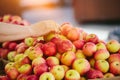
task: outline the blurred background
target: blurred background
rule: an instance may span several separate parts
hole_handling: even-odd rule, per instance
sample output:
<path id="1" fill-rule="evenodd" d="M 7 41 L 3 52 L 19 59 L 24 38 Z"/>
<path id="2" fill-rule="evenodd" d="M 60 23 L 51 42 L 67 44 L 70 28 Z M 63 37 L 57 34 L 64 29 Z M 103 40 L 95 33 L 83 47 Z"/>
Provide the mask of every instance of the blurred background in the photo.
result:
<path id="1" fill-rule="evenodd" d="M 31 23 L 34 23 L 42 20 L 46 20 L 50 19 L 55 21 L 60 24 L 67 22 L 71 23 L 72 24 L 76 27 L 80 27 L 84 30 L 89 33 L 94 33 L 98 35 L 102 40 L 106 40 L 115 38 L 115 39 L 119 40 L 120 35 L 119 31 L 120 23 L 120 0 L 82 0 L 0 0 L 0 16 L 2 16 L 8 14 L 14 15 L 18 15 L 25 19 Z"/>

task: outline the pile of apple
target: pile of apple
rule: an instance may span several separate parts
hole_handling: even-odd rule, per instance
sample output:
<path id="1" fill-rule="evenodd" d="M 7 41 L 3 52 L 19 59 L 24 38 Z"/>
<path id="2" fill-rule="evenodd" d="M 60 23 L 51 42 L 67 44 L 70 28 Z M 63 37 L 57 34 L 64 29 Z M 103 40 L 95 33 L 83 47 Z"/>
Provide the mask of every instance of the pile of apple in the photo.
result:
<path id="1" fill-rule="evenodd" d="M 101 78 L 109 78 L 113 77 L 120 76 L 120 44 L 118 41 L 114 40 L 110 40 L 107 42 L 100 40 L 96 34 L 89 34 L 80 28 L 75 27 L 68 23 L 63 23 L 60 28 L 60 32 L 51 32 L 48 34 L 42 36 L 36 37 L 28 37 L 23 40 L 19 41 L 5 42 L 1 44 L 0 53 L 0 58 L 5 59 L 9 61 L 5 66 L 4 68 L 5 74 L 4 76 L 0 76 L 1 80 L 52 80 L 83 80 Z"/>

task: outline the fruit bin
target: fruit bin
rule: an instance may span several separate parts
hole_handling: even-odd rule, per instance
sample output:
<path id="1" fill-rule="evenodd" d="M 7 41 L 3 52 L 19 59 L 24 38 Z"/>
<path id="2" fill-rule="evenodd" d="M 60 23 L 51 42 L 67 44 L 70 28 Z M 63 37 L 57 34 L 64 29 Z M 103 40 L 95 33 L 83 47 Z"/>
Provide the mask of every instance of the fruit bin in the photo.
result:
<path id="1" fill-rule="evenodd" d="M 17 41 L 11 41 L 0 43 L 0 71 L 4 71 L 0 74 L 0 79 L 6 78 L 12 80 L 19 80 L 25 78 L 23 79 L 30 80 L 32 79 L 37 80 L 43 80 L 44 75 L 51 75 L 49 76 L 53 79 L 50 80 L 56 80 L 54 79 L 60 80 L 120 80 L 120 45 L 119 41 L 115 40 L 110 40 L 106 42 L 100 39 L 95 33 L 89 34 L 82 29 L 77 27 L 74 27 L 72 24 L 68 23 L 63 23 L 60 28 L 60 32 L 51 32 L 42 36 L 36 37 L 26 37 L 25 39 Z M 28 25 L 26 26 L 31 25 L 26 21 L 21 18 L 22 17 L 16 16 L 6 15 L 0 18 L 0 22 L 5 22 L 13 24 L 22 25 Z M 71 76 L 75 78 L 71 79 Z"/>

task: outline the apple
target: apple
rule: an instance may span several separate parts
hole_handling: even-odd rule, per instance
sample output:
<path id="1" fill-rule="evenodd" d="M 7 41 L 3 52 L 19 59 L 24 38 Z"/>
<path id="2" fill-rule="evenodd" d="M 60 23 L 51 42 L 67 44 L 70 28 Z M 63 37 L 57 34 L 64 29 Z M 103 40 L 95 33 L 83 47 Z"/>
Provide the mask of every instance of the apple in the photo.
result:
<path id="1" fill-rule="evenodd" d="M 9 23 L 10 21 L 11 15 L 4 15 L 3 17 L 3 21 L 1 22 Z"/>
<path id="2" fill-rule="evenodd" d="M 64 52 L 69 51 L 73 49 L 73 45 L 71 41 L 69 40 L 64 40 L 60 41 L 60 42 L 55 45 L 57 45 L 57 49 L 59 53 L 63 54 Z"/>
<path id="3" fill-rule="evenodd" d="M 57 65 L 61 64 L 60 63 L 58 58 L 54 56 L 50 56 L 46 58 L 47 65 L 50 67 Z"/>
<path id="4" fill-rule="evenodd" d="M 17 52 L 15 51 L 10 51 L 7 56 L 8 58 L 8 60 L 13 62 L 14 60 L 15 55 L 16 57 Z"/>
<path id="5" fill-rule="evenodd" d="M 107 50 L 108 49 L 101 49 L 97 50 L 94 54 L 94 59 L 97 60 L 104 60 L 109 58 L 110 54 Z"/>
<path id="6" fill-rule="evenodd" d="M 88 43 L 84 43 L 86 44 L 84 45 L 82 50 L 83 50 L 84 55 L 90 57 L 91 56 L 96 52 L 97 48 L 95 44 L 91 42 L 86 42 Z"/>
<path id="7" fill-rule="evenodd" d="M 32 72 L 32 66 L 29 64 L 25 64 L 23 65 L 19 68 L 18 69 L 19 73 L 24 74 L 31 74 Z"/>
<path id="8" fill-rule="evenodd" d="M 85 43 L 85 41 L 83 40 L 77 39 L 79 40 L 76 40 L 72 43 L 75 45 L 76 49 L 82 49 Z"/>
<path id="9" fill-rule="evenodd" d="M 68 51 L 64 53 L 63 53 L 60 60 L 62 64 L 69 66 L 71 66 L 73 62 L 76 58 L 75 53 L 72 51 Z"/>
<path id="10" fill-rule="evenodd" d="M 105 44 L 103 42 L 99 42 L 95 45 L 97 46 L 97 50 L 102 49 L 107 49 Z"/>
<path id="11" fill-rule="evenodd" d="M 95 60 L 94 68 L 104 73 L 108 72 L 109 70 L 109 65 L 108 61 L 104 60 L 97 60 L 96 62 Z"/>
<path id="12" fill-rule="evenodd" d="M 23 42 L 19 43 L 16 47 L 16 49 L 17 53 L 24 53 L 24 51 L 29 47 Z"/>
<path id="13" fill-rule="evenodd" d="M 82 80 L 87 80 L 86 77 L 83 76 L 79 79 Z"/>
<path id="14" fill-rule="evenodd" d="M 8 49 L 9 45 L 11 42 L 9 41 L 4 42 L 2 44 L 2 48 L 4 48 Z"/>
<path id="15" fill-rule="evenodd" d="M 115 61 L 111 63 L 110 64 L 110 69 L 109 69 L 111 73 L 113 73 L 115 75 L 120 75 L 120 62 L 119 61 Z"/>
<path id="16" fill-rule="evenodd" d="M 4 68 L 5 70 L 6 73 L 11 67 L 14 67 L 14 62 L 10 62 L 6 64 Z"/>
<path id="17" fill-rule="evenodd" d="M 72 67 L 73 69 L 78 71 L 80 75 L 84 75 L 88 70 L 89 72 L 90 66 L 90 65 L 87 59 L 81 58 L 77 59 L 75 59 L 72 65 Z"/>
<path id="18" fill-rule="evenodd" d="M 39 78 L 39 80 L 55 80 L 55 79 L 52 73 L 48 72 L 45 72 L 42 74 L 41 75 Z"/>
<path id="19" fill-rule="evenodd" d="M 48 71 L 48 66 L 45 64 L 42 64 L 35 66 L 33 69 L 34 74 L 38 76 L 39 76 L 43 73 Z"/>
<path id="20" fill-rule="evenodd" d="M 120 61 L 120 54 L 118 53 L 114 54 L 111 54 L 109 58 L 108 59 L 109 64 L 110 63 L 116 61 Z"/>
<path id="21" fill-rule="evenodd" d="M 98 44 L 99 39 L 97 35 L 95 34 L 88 34 L 86 37 L 86 41 L 88 42 L 92 42 L 96 44 L 97 42 Z"/>
<path id="22" fill-rule="evenodd" d="M 56 45 L 52 42 L 49 42 L 45 43 L 42 47 L 42 48 L 44 55 L 48 56 L 52 56 L 56 54 Z"/>
<path id="23" fill-rule="evenodd" d="M 45 41 L 47 42 L 51 40 L 52 38 L 57 37 L 57 33 L 53 32 L 50 32 L 50 33 L 43 36 Z"/>
<path id="24" fill-rule="evenodd" d="M 65 73 L 64 68 L 60 65 L 57 65 L 53 66 L 50 70 L 50 71 L 54 76 L 56 80 L 62 80 L 64 77 Z"/>
<path id="25" fill-rule="evenodd" d="M 42 57 L 39 57 L 35 58 L 32 62 L 32 67 L 34 67 L 41 64 L 46 64 L 46 60 Z"/>
<path id="26" fill-rule="evenodd" d="M 39 80 L 38 76 L 34 75 L 28 75 L 27 79 L 25 80 Z"/>
<path id="27" fill-rule="evenodd" d="M 42 57 L 43 56 L 43 52 L 41 48 L 37 47 L 29 47 L 25 52 L 25 54 L 30 58 L 28 59 L 32 60 L 38 57 Z"/>
<path id="28" fill-rule="evenodd" d="M 11 80 L 6 76 L 0 76 L 0 80 Z"/>
<path id="29" fill-rule="evenodd" d="M 102 72 L 98 70 L 94 69 L 90 69 L 86 74 L 86 76 L 89 80 L 90 79 L 103 78 L 104 76 Z"/>
<path id="30" fill-rule="evenodd" d="M 17 79 L 17 78 L 19 74 L 18 70 L 14 67 L 10 67 L 12 68 L 8 69 L 6 73 L 10 80 L 14 80 Z"/>
<path id="31" fill-rule="evenodd" d="M 9 44 L 8 49 L 12 51 L 15 50 L 15 49 L 17 45 L 17 43 L 16 42 L 12 42 L 10 43 Z"/>
<path id="32" fill-rule="evenodd" d="M 86 57 L 83 52 L 83 51 L 79 49 L 75 52 L 76 58 L 86 58 Z"/>
<path id="33" fill-rule="evenodd" d="M 55 57 L 56 57 L 60 60 L 62 54 L 60 53 L 56 53 Z"/>
<path id="34" fill-rule="evenodd" d="M 116 40 L 111 40 L 107 42 L 106 46 L 109 52 L 114 53 L 119 51 L 120 47 L 120 45 L 118 41 Z"/>
<path id="35" fill-rule="evenodd" d="M 26 80 L 28 76 L 29 75 L 24 74 L 20 74 L 17 78 L 16 80 Z"/>
<path id="36" fill-rule="evenodd" d="M 78 29 L 77 29 L 74 27 L 72 27 L 71 31 L 70 29 L 66 36 L 69 40 L 73 41 L 78 40 L 80 35 Z"/>
<path id="37" fill-rule="evenodd" d="M 116 76 L 112 73 L 108 72 L 104 74 L 104 78 L 111 78 Z"/>
<path id="38" fill-rule="evenodd" d="M 66 36 L 71 29 L 72 29 L 72 25 L 69 23 L 65 23 L 63 24 L 62 24 L 60 28 L 61 34 Z"/>
<path id="39" fill-rule="evenodd" d="M 73 69 L 71 69 L 67 71 L 65 75 L 65 80 L 80 80 L 80 76 L 79 72 L 78 72 L 75 70 Z"/>
<path id="40" fill-rule="evenodd" d="M 24 39 L 24 43 L 28 46 L 32 46 L 34 41 L 34 38 L 30 37 L 28 37 Z"/>
<path id="41" fill-rule="evenodd" d="M 9 50 L 7 49 L 0 48 L 0 57 L 4 59 L 7 59 L 7 57 Z"/>

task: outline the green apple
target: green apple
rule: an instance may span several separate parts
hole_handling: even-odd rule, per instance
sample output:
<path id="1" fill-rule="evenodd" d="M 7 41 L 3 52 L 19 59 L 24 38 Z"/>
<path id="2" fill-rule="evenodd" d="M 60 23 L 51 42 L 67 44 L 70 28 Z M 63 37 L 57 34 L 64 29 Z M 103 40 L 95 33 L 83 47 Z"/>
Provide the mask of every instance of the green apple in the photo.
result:
<path id="1" fill-rule="evenodd" d="M 65 75 L 65 80 L 80 80 L 80 76 L 79 72 L 78 72 L 75 70 L 71 69 L 67 71 Z"/>
<path id="2" fill-rule="evenodd" d="M 116 40 L 111 40 L 107 42 L 106 46 L 109 52 L 114 53 L 119 51 L 120 47 L 120 43 Z"/>
<path id="3" fill-rule="evenodd" d="M 97 46 L 97 50 L 102 49 L 107 49 L 105 44 L 103 42 L 99 42 L 95 45 Z"/>
<path id="4" fill-rule="evenodd" d="M 112 73 L 108 72 L 104 74 L 104 78 L 109 78 L 114 77 L 116 76 Z"/>
<path id="5" fill-rule="evenodd" d="M 6 64 L 5 67 L 5 72 L 8 72 L 6 71 L 12 67 L 14 67 L 14 62 L 10 62 Z"/>
<path id="6" fill-rule="evenodd" d="M 32 37 L 28 37 L 24 39 L 25 44 L 28 46 L 32 46 L 34 42 L 34 39 Z"/>
<path id="7" fill-rule="evenodd" d="M 39 80 L 55 80 L 55 78 L 52 73 L 48 72 L 45 72 L 42 74 L 41 75 L 39 78 Z"/>
<path id="8" fill-rule="evenodd" d="M 62 80 L 64 77 L 65 73 L 64 68 L 60 65 L 55 65 L 57 66 L 53 66 L 50 70 L 50 71 L 54 76 L 56 80 Z"/>
<path id="9" fill-rule="evenodd" d="M 95 60 L 94 68 L 104 73 L 108 72 L 109 70 L 109 65 L 108 61 L 104 60 L 97 60 L 96 62 Z"/>
<path id="10" fill-rule="evenodd" d="M 74 60 L 73 65 L 72 63 L 72 67 L 73 69 L 78 71 L 80 75 L 84 75 L 88 70 L 89 72 L 90 66 L 90 65 L 87 59 L 81 58 Z"/>
<path id="11" fill-rule="evenodd" d="M 8 58 L 8 60 L 13 62 L 14 60 L 15 55 L 16 57 L 17 52 L 15 51 L 10 51 L 7 56 Z"/>

